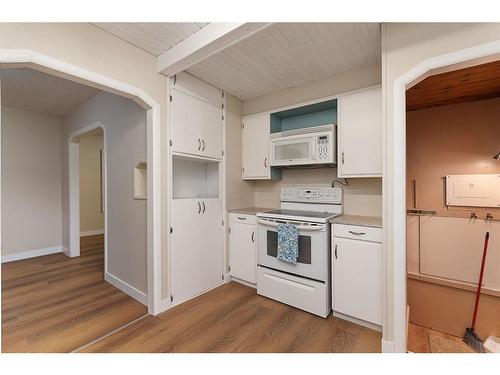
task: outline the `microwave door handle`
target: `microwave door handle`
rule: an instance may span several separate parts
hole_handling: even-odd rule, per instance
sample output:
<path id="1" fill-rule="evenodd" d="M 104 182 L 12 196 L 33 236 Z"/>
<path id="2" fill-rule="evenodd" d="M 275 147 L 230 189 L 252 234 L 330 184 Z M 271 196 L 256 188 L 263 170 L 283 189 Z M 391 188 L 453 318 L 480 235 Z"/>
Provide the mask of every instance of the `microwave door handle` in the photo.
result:
<path id="1" fill-rule="evenodd" d="M 313 226 L 297 225 L 296 224 L 297 229 L 303 231 L 319 231 L 324 229 L 324 225 Z M 280 223 L 277 223 L 265 220 L 258 219 L 257 222 L 260 224 L 267 226 L 276 228 L 279 224 Z"/>

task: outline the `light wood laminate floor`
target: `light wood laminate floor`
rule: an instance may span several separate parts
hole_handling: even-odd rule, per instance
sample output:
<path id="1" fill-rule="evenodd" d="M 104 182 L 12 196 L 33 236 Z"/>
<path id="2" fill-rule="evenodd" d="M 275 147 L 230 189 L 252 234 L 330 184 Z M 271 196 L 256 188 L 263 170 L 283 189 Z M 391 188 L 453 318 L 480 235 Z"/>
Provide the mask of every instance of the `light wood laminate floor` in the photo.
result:
<path id="1" fill-rule="evenodd" d="M 408 337 L 407 348 L 409 352 L 418 353 L 475 353 L 468 345 L 463 342 L 462 338 L 454 336 L 434 330 L 415 324 L 409 322 L 408 329 Z"/>
<path id="2" fill-rule="evenodd" d="M 104 268 L 103 235 L 83 237 L 81 243 L 81 257 L 70 258 L 61 253 L 2 264 L 2 352 L 70 352 L 146 314 L 147 308 L 110 284 L 104 281 L 103 268 Z"/>
<path id="3" fill-rule="evenodd" d="M 258 295 L 255 290 L 237 283 L 231 282 L 191 300 L 155 317 L 149 316 L 85 348 L 85 352 L 253 352 L 261 353 L 278 352 L 381 352 L 381 333 L 331 316 L 325 319 Z"/>
<path id="4" fill-rule="evenodd" d="M 77 349 L 81 352 L 324 352 L 380 352 L 381 337 L 380 333 L 331 316 L 324 319 L 270 299 L 257 295 L 255 289 L 233 282 L 226 284 L 156 316 L 146 315 L 146 307 L 131 298 L 103 280 L 103 261 L 102 236 L 84 238 L 82 242 L 82 257 L 71 259 L 60 253 L 16 262 L 2 264 L 2 351 L 7 352 L 69 352 Z M 139 318 L 136 322 L 118 329 Z"/>

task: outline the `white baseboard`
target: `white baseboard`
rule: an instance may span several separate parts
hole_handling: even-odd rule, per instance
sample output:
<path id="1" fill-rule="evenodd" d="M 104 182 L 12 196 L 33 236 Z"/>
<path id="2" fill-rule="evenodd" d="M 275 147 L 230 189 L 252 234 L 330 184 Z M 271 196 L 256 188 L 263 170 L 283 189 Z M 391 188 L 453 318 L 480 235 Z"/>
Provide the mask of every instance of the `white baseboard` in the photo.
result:
<path id="1" fill-rule="evenodd" d="M 127 283 L 116 277 L 107 272 L 105 274 L 105 280 L 111 284 L 139 302 L 147 306 L 148 304 L 148 299 L 146 294 L 140 291 Z"/>
<path id="2" fill-rule="evenodd" d="M 66 248 L 67 247 L 62 247 L 62 251 L 66 256 L 71 257 L 71 253 L 70 249 Z"/>
<path id="3" fill-rule="evenodd" d="M 80 232 L 80 237 L 82 237 L 96 235 L 104 234 L 104 229 L 98 229 L 100 230 L 96 230 L 84 231 Z"/>
<path id="4" fill-rule="evenodd" d="M 16 253 L 7 255 L 1 255 L 1 262 L 4 263 L 9 262 L 26 259 L 51 254 L 58 253 L 63 251 L 63 246 L 55 246 L 51 247 L 21 252 Z"/>
<path id="5" fill-rule="evenodd" d="M 356 318 L 347 315 L 334 311 L 332 311 L 332 315 L 341 319 L 346 320 L 351 322 L 371 329 L 380 332 L 382 332 L 382 326 Z"/>
<path id="6" fill-rule="evenodd" d="M 161 313 L 171 308 L 172 307 L 172 303 L 170 299 L 171 298 L 166 298 L 168 299 L 162 299 L 160 302 L 160 309 L 159 313 Z"/>
<path id="7" fill-rule="evenodd" d="M 395 346 L 393 342 L 382 339 L 381 341 L 381 345 L 382 353 L 395 353 Z"/>
<path id="8" fill-rule="evenodd" d="M 233 276 L 229 276 L 229 281 L 233 281 L 244 285 L 255 289 L 257 288 L 257 285 L 240 279 Z"/>

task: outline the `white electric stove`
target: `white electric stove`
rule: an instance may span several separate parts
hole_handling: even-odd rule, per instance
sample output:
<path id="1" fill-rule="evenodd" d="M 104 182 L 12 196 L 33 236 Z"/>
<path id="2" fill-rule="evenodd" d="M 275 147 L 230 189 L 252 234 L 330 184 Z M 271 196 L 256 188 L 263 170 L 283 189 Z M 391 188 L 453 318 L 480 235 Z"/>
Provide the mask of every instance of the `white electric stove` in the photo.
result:
<path id="1" fill-rule="evenodd" d="M 281 209 L 257 214 L 257 249 L 258 257 L 257 280 L 257 292 L 262 295 L 324 317 L 328 316 L 331 310 L 330 295 L 330 229 L 329 220 L 342 214 L 342 192 L 341 188 L 309 187 L 286 187 L 281 189 Z M 277 227 L 281 223 L 288 223 L 296 226 L 299 233 L 299 253 L 297 264 L 288 263 L 277 259 L 277 246 L 278 242 Z"/>

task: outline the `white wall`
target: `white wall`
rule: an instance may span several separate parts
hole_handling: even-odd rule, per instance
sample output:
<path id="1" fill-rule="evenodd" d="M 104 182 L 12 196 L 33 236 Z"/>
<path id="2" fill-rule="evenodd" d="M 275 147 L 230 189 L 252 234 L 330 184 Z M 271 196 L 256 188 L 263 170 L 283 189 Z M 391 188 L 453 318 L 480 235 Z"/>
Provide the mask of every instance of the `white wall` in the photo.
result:
<path id="1" fill-rule="evenodd" d="M 394 172 L 393 168 L 394 156 L 392 149 L 394 133 L 393 104 L 393 95 L 394 81 L 399 77 L 425 60 L 432 57 L 494 41 L 500 39 L 500 23 L 470 23 L 466 24 L 442 23 L 412 24 L 390 23 L 383 26 L 382 43 L 382 59 L 383 67 L 382 76 L 384 115 L 384 180 L 383 193 L 386 198 L 383 205 L 384 223 L 384 240 L 386 264 L 387 285 L 386 289 L 387 299 L 387 328 L 384 334 L 384 339 L 390 341 L 394 340 L 394 302 L 393 298 L 394 288 L 394 247 L 393 236 L 394 218 L 393 214 L 394 202 L 391 198 L 394 194 Z"/>
<path id="2" fill-rule="evenodd" d="M 317 81 L 261 97 L 243 102 L 243 114 L 246 115 L 309 101 L 379 84 L 381 80 L 381 65 L 376 65 L 340 74 L 321 81 Z M 332 181 L 336 176 L 336 168 L 325 168 L 321 169 L 309 169 L 283 170 L 282 181 L 255 181 L 255 205 L 261 207 L 278 208 L 280 203 L 280 190 L 282 186 L 331 186 Z M 345 214 L 376 216 L 382 216 L 382 182 L 380 178 L 366 178 L 364 179 L 349 179 L 349 187 L 344 189 L 344 210 Z"/>
<path id="3" fill-rule="evenodd" d="M 226 207 L 228 210 L 236 208 L 252 207 L 255 203 L 254 183 L 251 181 L 246 181 L 241 179 L 242 157 L 242 102 L 237 98 L 228 94 L 226 96 L 226 145 L 225 149 L 226 159 L 226 172 Z"/>
<path id="4" fill-rule="evenodd" d="M 142 292 L 147 294 L 147 200 L 133 200 L 133 170 L 139 160 L 146 160 L 146 112 L 133 101 L 108 93 L 100 93 L 67 114 L 62 119 L 63 128 L 62 137 L 62 185 L 63 203 L 62 207 L 63 219 L 63 244 L 69 247 L 68 228 L 69 206 L 68 193 L 68 142 L 71 134 L 77 130 L 88 126 L 96 122 L 101 122 L 105 129 L 105 135 L 107 182 L 107 214 L 108 218 L 107 235 L 107 269 L 110 274 L 123 281 Z"/>
<path id="5" fill-rule="evenodd" d="M 156 57 L 88 23 L 0 23 L 0 49 L 23 49 L 32 50 L 117 80 L 124 83 L 139 88 L 152 97 L 161 107 L 162 141 L 162 162 L 166 162 L 167 142 L 166 132 L 167 108 L 166 77 L 158 73 Z M 162 186 L 161 190 L 162 198 L 162 273 L 168 272 L 168 265 L 166 261 L 168 238 L 168 224 L 166 220 L 167 208 L 167 167 L 161 166 Z M 161 289 L 164 294 L 168 294 L 168 285 L 164 284 Z"/>
<path id="6" fill-rule="evenodd" d="M 2 255 L 10 255 L 22 252 L 61 246 L 61 153 L 60 149 L 61 129 L 60 119 L 10 107 L 2 106 L 1 147 L 1 157 L 2 241 L 1 245 Z"/>
<path id="7" fill-rule="evenodd" d="M 80 186 L 80 234 L 95 233 L 104 230 L 104 206 L 101 210 L 101 200 L 105 199 L 101 195 L 101 178 L 100 155 L 103 139 L 102 130 L 98 128 L 98 132 L 94 131 L 79 137 L 79 154 L 80 174 L 79 178 Z"/>

